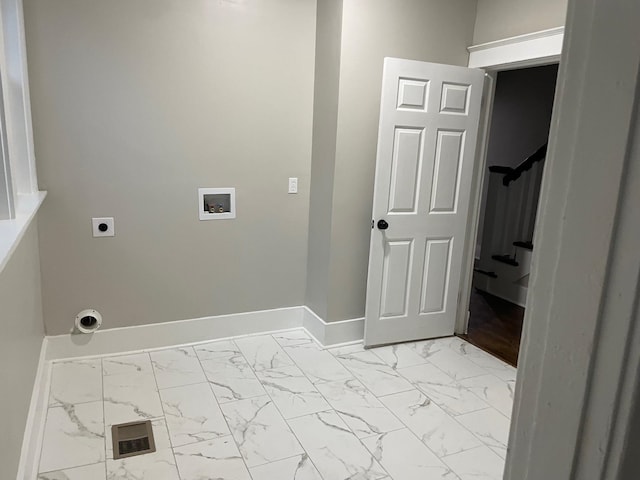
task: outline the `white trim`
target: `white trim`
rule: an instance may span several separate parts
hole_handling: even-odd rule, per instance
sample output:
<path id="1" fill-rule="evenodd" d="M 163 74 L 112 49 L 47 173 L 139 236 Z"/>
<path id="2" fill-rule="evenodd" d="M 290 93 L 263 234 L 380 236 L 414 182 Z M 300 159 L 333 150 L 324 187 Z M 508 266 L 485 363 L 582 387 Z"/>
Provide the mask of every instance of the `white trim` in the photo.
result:
<path id="1" fill-rule="evenodd" d="M 230 337 L 302 327 L 302 306 L 206 317 L 153 324 L 100 330 L 92 334 L 68 334 L 47 337 L 49 342 L 46 360 L 58 360 L 68 358 L 117 354 L 145 350 L 171 347 L 176 345 L 200 343 Z"/>
<path id="2" fill-rule="evenodd" d="M 51 377 L 51 363 L 46 361 L 48 345 L 48 341 L 45 336 L 42 343 L 30 404 L 23 440 L 17 476 L 17 480 L 31 480 L 36 478 L 44 430 L 46 413 L 48 402 L 48 396 Z"/>
<path id="3" fill-rule="evenodd" d="M 306 306 L 296 306 L 276 309 L 206 317 L 153 324 L 100 330 L 92 334 L 67 334 L 47 337 L 48 345 L 46 356 L 47 361 L 121 354 L 180 346 L 195 345 L 225 338 L 303 328 L 323 347 L 330 347 L 340 344 L 362 341 L 364 333 L 364 318 L 359 318 L 327 323 Z"/>
<path id="4" fill-rule="evenodd" d="M 564 39 L 564 26 L 469 47 L 469 68 L 487 68 L 487 76 L 490 80 L 484 101 L 484 112 L 481 118 L 481 133 L 479 137 L 475 170 L 472 182 L 472 198 L 475 198 L 476 206 L 470 209 L 469 220 L 471 227 L 466 240 L 463 268 L 465 268 L 461 275 L 461 285 L 456 324 L 456 334 L 465 334 L 468 328 L 469 314 L 469 302 L 472 284 L 482 189 L 485 175 L 490 127 L 497 77 L 496 72 L 502 70 L 536 66 L 559 61 Z"/>
<path id="5" fill-rule="evenodd" d="M 362 341 L 364 337 L 364 333 L 365 317 L 327 323 L 325 327 L 325 338 L 324 345 L 328 347 L 359 341 Z"/>
<path id="6" fill-rule="evenodd" d="M 325 328 L 326 324 L 314 311 L 304 305 L 302 313 L 303 317 L 302 325 L 305 329 L 316 341 L 322 345 L 324 345 L 325 335 Z"/>
<path id="7" fill-rule="evenodd" d="M 5 18 L 0 11 L 0 79 L 2 83 L 2 91 L 9 160 L 12 172 L 14 195 L 23 194 L 37 194 L 37 180 L 29 86 L 23 4 L 22 0 L 14 0 L 12 7 L 16 9 Z M 24 129 L 24 139 L 16 130 L 18 124 L 22 124 Z M 6 35 L 10 35 L 11 45 L 7 47 Z M 19 95 L 15 95 L 16 88 L 19 88 Z M 9 28 L 5 28 L 5 22 L 9 22 Z M 12 48 L 8 59 L 8 48 Z M 19 153 L 23 146 L 24 154 Z"/>
<path id="8" fill-rule="evenodd" d="M 495 70 L 502 70 L 512 68 L 530 66 L 534 64 L 551 63 L 559 60 L 564 38 L 564 26 L 551 29 L 468 47 L 469 55 L 468 67 L 473 68 L 489 68 Z"/>
<path id="9" fill-rule="evenodd" d="M 308 307 L 299 306 L 190 319 L 176 321 L 99 330 L 92 334 L 67 334 L 47 337 L 48 344 L 46 360 L 51 361 L 138 352 L 178 346 L 194 345 L 227 338 L 303 328 L 323 347 L 331 347 L 339 344 L 363 341 L 364 333 L 364 318 L 356 318 L 334 322 L 325 322 Z"/>
<path id="10" fill-rule="evenodd" d="M 300 330 L 307 332 L 303 327 L 298 327 L 270 330 L 262 330 L 242 335 L 237 335 L 208 339 L 202 339 L 197 341 L 184 343 L 173 344 L 150 348 L 143 348 L 107 353 L 89 353 L 85 355 L 79 356 L 56 358 L 52 358 L 46 361 L 52 364 L 55 363 L 62 363 L 70 361 L 87 360 L 106 358 L 117 356 L 132 355 L 143 353 L 149 353 L 161 351 L 168 349 L 195 347 L 207 344 L 213 342 L 232 340 L 256 336 L 271 335 Z M 317 343 L 319 348 L 324 349 L 325 347 L 319 343 L 317 339 L 311 335 L 312 339 Z"/>
<path id="11" fill-rule="evenodd" d="M 364 334 L 364 327 L 365 321 L 364 317 L 333 322 L 326 322 L 307 306 L 303 306 L 303 327 L 323 345 L 327 347 L 335 346 L 341 344 L 362 341 Z"/>
<path id="12" fill-rule="evenodd" d="M 47 193 L 43 191 L 32 194 L 16 196 L 16 214 L 14 219 L 0 221 L 0 271 L 1 273 L 11 256 L 19 244 L 24 234 L 34 218 Z"/>
<path id="13" fill-rule="evenodd" d="M 471 204 L 469 210 L 469 226 L 467 235 L 460 278 L 461 283 L 457 311 L 455 333 L 460 334 L 466 334 L 468 330 L 470 297 L 473 279 L 473 272 L 479 225 L 483 186 L 485 179 L 485 168 L 488 149 L 490 128 L 497 73 L 485 73 L 485 83 L 483 95 L 483 103 L 480 118 L 481 123 L 478 134 L 478 144 L 471 186 Z"/>
<path id="14" fill-rule="evenodd" d="M 24 17 L 23 1 L 17 0 L 16 4 L 18 20 L 18 34 L 20 37 L 19 41 L 21 49 L 20 56 L 21 70 L 21 83 L 23 98 L 24 118 L 28 157 L 26 163 L 18 166 L 19 169 L 28 168 L 28 177 L 30 182 L 29 191 L 33 193 L 38 192 L 38 186 L 33 132 L 29 82 Z"/>
<path id="15" fill-rule="evenodd" d="M 637 41 L 637 19 L 640 15 L 640 3 L 620 0 L 569 1 L 566 42 L 563 51 L 536 225 L 529 291 L 519 363 L 504 480 L 569 479 L 573 480 L 637 478 L 637 471 L 624 472 L 626 461 L 638 459 L 638 424 L 633 411 L 638 412 L 640 353 L 637 348 L 640 286 L 640 250 L 636 247 L 640 228 L 637 215 L 640 196 L 640 83 L 638 76 L 640 45 Z"/>

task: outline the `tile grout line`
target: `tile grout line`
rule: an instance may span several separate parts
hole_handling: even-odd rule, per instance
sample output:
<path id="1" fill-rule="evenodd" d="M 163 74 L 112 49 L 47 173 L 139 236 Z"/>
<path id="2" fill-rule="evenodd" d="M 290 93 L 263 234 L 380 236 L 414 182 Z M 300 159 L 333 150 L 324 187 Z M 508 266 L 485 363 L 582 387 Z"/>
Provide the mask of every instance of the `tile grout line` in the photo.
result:
<path id="1" fill-rule="evenodd" d="M 462 428 L 478 440 L 481 444 L 480 446 L 462 450 L 453 454 L 446 455 L 440 456 L 434 452 L 426 445 L 422 439 L 417 436 L 410 426 L 409 426 L 398 417 L 401 423 L 406 426 L 408 430 L 414 434 L 422 444 L 439 458 L 442 463 L 445 463 L 442 459 L 448 456 L 453 455 L 478 448 L 484 446 L 490 449 L 492 448 L 484 442 L 485 441 L 480 438 L 471 431 L 465 426 L 460 423 L 454 416 L 450 414 L 442 407 L 436 402 L 434 402 L 443 412 L 446 415 L 452 419 Z M 414 388 L 417 391 L 423 395 L 431 401 L 433 401 L 425 392 L 399 372 L 398 373 L 398 369 L 393 369 L 393 367 L 389 366 L 388 363 L 373 351 L 374 355 L 379 358 L 388 366 L 396 372 L 403 378 L 407 380 Z M 416 366 L 427 364 L 431 365 L 435 368 L 439 370 L 448 377 L 452 379 L 457 385 L 460 382 L 457 379 L 453 378 L 446 372 L 425 358 L 425 363 L 421 364 L 415 365 Z M 480 409 L 467 413 L 472 413 L 483 410 L 491 409 L 498 410 L 491 405 L 486 402 L 489 406 L 482 409 Z M 378 398 L 385 397 L 399 394 L 404 392 L 397 392 L 377 397 Z M 450 350 L 463 358 L 463 357 L 448 346 L 444 344 L 443 348 L 446 348 Z M 462 385 L 459 386 L 469 391 L 473 395 L 478 398 L 480 398 L 468 389 Z M 361 352 L 353 352 L 355 353 L 346 354 L 345 356 L 351 356 Z M 484 371 L 484 367 L 483 367 L 472 362 L 473 363 Z M 445 464 L 446 467 L 453 471 L 449 466 Z M 499 455 L 492 450 L 494 454 Z M 476 376 L 477 377 L 484 375 L 484 374 Z M 347 365 L 346 368 L 350 370 Z M 488 371 L 486 374 L 490 375 Z M 474 377 L 467 377 L 470 378 L 476 378 Z"/>
<path id="2" fill-rule="evenodd" d="M 441 408 L 444 413 L 452 419 L 462 428 L 469 433 L 481 443 L 481 445 L 491 449 L 489 445 L 481 438 L 469 429 L 458 420 L 456 416 L 449 413 L 436 402 L 433 402 Z M 453 380 L 457 384 L 482 401 L 485 401 L 472 391 L 460 383 L 460 381 L 452 377 L 446 372 L 436 365 L 429 361 L 427 362 Z M 494 410 L 503 416 L 505 416 L 494 407 L 486 401 L 488 407 L 457 415 L 459 416 L 490 409 Z M 464 449 L 453 454 L 445 455 L 439 458 L 444 458 L 448 456 L 472 450 L 479 447 L 471 447 L 473 448 Z M 423 390 L 416 386 L 417 390 L 427 397 L 430 401 L 434 401 Z M 450 347 L 445 345 L 443 348 L 447 348 L 464 359 L 465 357 L 457 353 Z M 466 380 L 472 378 L 476 378 L 485 375 L 485 374 L 469 377 L 461 380 Z M 484 367 L 477 365 L 474 361 L 472 363 L 485 371 Z M 486 375 L 490 375 L 490 373 L 486 371 Z M 512 421 L 508 419 L 510 423 Z"/>
<path id="3" fill-rule="evenodd" d="M 148 355 L 151 366 L 151 369 L 156 387 L 156 389 L 161 408 L 163 414 L 162 419 L 164 422 L 166 428 L 169 441 L 170 448 L 174 462 L 175 470 L 179 480 L 183 479 L 182 478 L 176 459 L 172 436 L 171 436 L 166 418 L 166 412 L 164 408 L 164 403 L 160 394 L 160 391 L 156 375 L 156 370 L 153 359 L 151 357 L 151 352 L 145 352 Z M 194 349 L 194 355 L 197 357 Z M 183 348 L 189 348 L 188 346 Z M 172 349 L 166 349 L 171 351 Z"/>
<path id="4" fill-rule="evenodd" d="M 104 463 L 105 477 L 106 480 L 108 476 L 108 469 L 107 465 L 108 457 L 107 450 L 108 452 L 107 439 L 108 438 L 107 431 L 106 420 L 105 407 L 104 396 L 105 398 L 104 383 L 104 363 L 102 357 L 100 360 L 100 378 L 102 406 L 102 412 L 104 431 L 104 455 L 105 461 Z"/>
<path id="5" fill-rule="evenodd" d="M 400 430 L 405 429 L 415 436 L 420 442 L 423 445 L 432 453 L 439 459 L 441 458 L 427 446 L 404 421 L 383 403 L 380 398 L 385 396 L 376 396 L 361 380 L 354 376 L 354 377 L 363 387 L 368 392 L 374 397 L 387 412 L 397 419 L 400 424 L 404 427 L 401 429 L 391 430 L 396 431 Z M 397 392 L 386 395 L 387 396 L 394 395 L 406 392 Z M 330 352 L 334 358 L 339 358 L 340 355 L 335 355 L 331 352 Z M 345 367 L 353 376 L 353 372 L 346 366 Z M 381 435 L 379 434 L 375 434 L 370 436 L 362 438 L 370 438 L 375 435 Z M 353 355 L 353 353 L 343 355 L 346 356 Z M 380 357 L 371 349 L 376 356 Z M 362 353 L 360 352 L 353 352 L 356 353 Z M 382 432 L 385 433 L 391 433 L 389 432 Z M 413 385 L 411 381 L 409 383 Z"/>
<path id="6" fill-rule="evenodd" d="M 440 456 L 435 452 L 414 432 L 412 428 L 408 425 L 397 415 L 379 399 L 382 398 L 409 392 L 412 390 L 407 391 L 402 391 L 380 396 L 376 396 L 373 392 L 370 392 L 381 404 L 384 408 L 394 416 L 405 427 L 401 430 L 406 430 L 417 439 L 420 443 L 422 445 L 437 458 L 443 466 L 445 468 L 457 475 L 443 460 L 444 456 Z M 412 385 L 414 390 L 426 396 L 430 401 L 434 401 L 416 385 L 408 379 L 396 368 L 389 366 L 391 368 L 403 378 L 407 380 Z M 426 364 L 432 365 L 427 358 L 422 357 L 424 361 L 424 363 L 414 365 L 412 366 L 428 365 Z M 385 360 L 380 357 L 372 348 L 370 351 L 386 364 L 388 365 Z M 449 414 L 440 407 L 447 416 Z M 394 430 L 392 431 L 397 431 L 402 429 Z M 392 432 L 384 432 L 388 434 Z M 370 438 L 373 436 L 365 437 Z"/>
<path id="7" fill-rule="evenodd" d="M 437 402 L 433 402 L 443 410 L 443 412 L 456 422 L 463 429 L 468 432 L 482 444 L 481 446 L 490 447 L 485 441 L 469 429 L 458 420 L 456 416 L 449 414 L 444 408 L 439 406 Z M 451 378 L 456 383 L 476 397 L 482 400 L 480 397 L 463 385 L 460 384 L 458 380 L 452 377 L 446 372 L 436 365 L 428 362 L 443 373 Z M 474 413 L 480 411 L 492 409 L 503 416 L 497 409 L 487 402 L 486 403 L 490 406 L 466 413 Z M 472 450 L 480 447 L 471 447 L 473 448 L 464 449 L 453 454 L 445 455 L 439 458 L 445 458 L 445 457 L 466 451 Z M 429 396 L 418 387 L 417 388 L 420 392 L 432 401 L 433 401 Z M 463 358 L 465 358 L 456 352 L 448 346 L 443 346 Z M 464 380 L 472 378 L 476 378 L 485 375 L 479 375 L 465 378 Z M 472 363 L 485 371 L 483 366 L 477 365 L 474 361 Z M 487 376 L 491 374 L 486 371 Z M 458 415 L 458 416 L 465 415 L 465 414 Z"/>
<path id="8" fill-rule="evenodd" d="M 284 349 L 284 346 L 279 343 L 274 337 L 274 340 L 280 347 L 289 357 L 294 363 L 297 368 L 298 368 L 311 384 L 316 391 L 321 395 L 330 408 L 330 410 L 325 410 L 322 412 L 317 412 L 313 414 L 304 415 L 296 418 L 300 418 L 304 416 L 314 415 L 325 412 L 330 411 L 334 412 L 347 427 L 351 432 L 352 434 L 360 443 L 367 453 L 368 452 L 371 456 L 371 458 L 375 460 L 383 471 L 386 473 L 389 479 L 394 480 L 389 473 L 380 463 L 373 455 L 370 451 L 349 425 L 342 419 L 341 415 L 337 412 L 333 406 L 322 393 L 318 389 L 305 372 L 297 363 L 294 359 L 290 357 Z M 352 378 L 359 382 L 364 388 L 376 398 L 374 394 L 367 389 L 365 385 L 358 379 L 354 375 L 347 367 L 343 365 L 339 362 L 346 371 L 351 374 Z M 302 444 L 291 428 L 287 419 L 285 421 L 292 432 L 302 447 Z M 311 462 L 315 464 L 308 453 L 303 447 L 307 455 Z M 316 466 L 316 469 L 322 478 L 324 477 Z M 328 352 L 335 360 L 336 357 L 330 352 Z M 324 383 L 332 383 L 330 382 L 321 382 Z M 342 382 L 349 380 L 348 378 Z M 273 333 L 271 336 L 273 337 Z M 327 351 L 327 349 L 323 350 Z"/>
<path id="9" fill-rule="evenodd" d="M 194 350 L 205 376 L 206 383 L 208 383 L 220 408 L 224 405 L 238 401 L 263 396 L 263 393 L 244 398 L 237 399 L 235 398 L 225 402 L 221 402 L 212 387 L 212 382 L 208 376 L 207 371 L 202 363 L 204 361 L 215 361 L 220 364 L 223 365 L 229 364 L 227 356 L 214 357 L 207 359 L 202 359 L 198 353 L 197 349 L 194 346 Z M 262 383 L 259 380 L 247 359 L 237 345 L 235 341 L 228 339 L 220 340 L 222 342 L 227 342 L 232 344 L 234 349 L 230 357 L 240 356 L 242 358 L 252 374 L 255 380 L 263 387 Z M 218 340 L 207 342 L 205 345 L 218 342 Z M 218 360 L 225 357 L 226 362 L 218 362 Z M 233 392 L 232 388 L 228 387 L 231 392 Z"/>
<path id="10" fill-rule="evenodd" d="M 330 480 L 332 479 L 326 479 L 319 469 L 309 453 L 305 448 L 299 438 L 293 430 L 291 426 L 278 407 L 269 393 L 267 389 L 264 389 L 276 409 L 282 418 L 291 434 L 293 435 L 303 451 L 305 456 L 307 457 L 322 480 Z M 273 334 L 269 334 L 269 336 L 286 356 L 292 361 L 294 366 L 300 370 L 305 377 L 317 391 L 313 383 L 295 361 L 284 349 L 282 345 L 274 338 Z M 258 380 L 264 388 L 264 385 L 251 365 L 249 365 Z M 332 406 L 327 402 L 330 408 Z M 313 415 L 312 413 L 307 415 Z M 301 418 L 300 416 L 295 418 Z"/>
<path id="11" fill-rule="evenodd" d="M 401 425 L 410 431 L 412 430 L 393 412 L 381 401 L 380 402 L 380 397 L 375 395 L 361 380 L 354 376 L 355 379 L 362 385 L 364 389 L 368 392 L 379 402 L 381 406 L 395 418 L 396 418 Z M 388 395 L 395 395 L 399 393 L 406 393 L 404 392 L 396 392 Z M 345 367 L 353 376 L 353 372 L 345 366 Z M 387 431 L 382 433 L 388 433 Z M 397 431 L 396 429 L 392 431 Z M 379 435 L 378 433 L 374 435 Z M 369 436 L 365 438 L 370 438 Z"/>
<path id="12" fill-rule="evenodd" d="M 385 409 L 387 411 L 398 420 L 403 427 L 402 429 L 393 430 L 393 431 L 406 430 L 411 434 L 430 452 L 441 462 L 443 466 L 453 472 L 453 470 L 443 461 L 441 457 L 428 446 L 413 430 L 410 426 L 405 423 L 405 422 L 380 400 L 380 398 L 409 392 L 412 390 L 397 392 L 381 396 L 377 396 L 366 387 L 363 383 L 358 380 L 368 392 L 372 394 Z M 423 393 L 426 396 L 420 389 L 407 379 L 417 392 Z M 406 379 L 406 377 L 402 376 L 399 372 L 397 373 Z M 387 434 L 392 432 L 383 432 Z M 365 438 L 371 438 L 373 435 Z M 424 359 L 429 364 L 428 360 Z M 395 368 L 394 371 L 398 372 Z M 379 433 L 374 435 L 380 435 Z"/>
<path id="13" fill-rule="evenodd" d="M 427 360 L 424 365 L 428 365 L 432 366 L 449 378 L 450 378 L 455 385 L 460 388 L 463 389 L 469 393 L 474 397 L 487 404 L 488 407 L 479 408 L 479 409 L 464 413 L 464 414 L 485 409 L 492 406 L 487 402 L 468 388 L 460 383 L 461 381 L 453 377 L 443 370 L 436 365 Z M 415 386 L 416 388 L 424 394 L 450 416 L 452 417 L 457 416 L 448 412 L 446 408 L 442 406 L 437 402 L 436 402 L 421 388 L 416 384 L 406 377 L 400 372 L 397 372 Z M 466 380 L 472 378 L 478 378 L 476 377 L 469 377 L 460 380 Z"/>
<path id="14" fill-rule="evenodd" d="M 485 370 L 486 368 L 473 362 L 470 358 L 467 360 L 471 361 L 479 368 L 486 372 L 484 374 L 478 375 L 464 378 L 459 380 L 453 377 L 441 368 L 429 361 L 425 359 L 427 364 L 431 365 L 450 378 L 455 384 L 464 389 L 470 393 L 477 398 L 486 403 L 491 407 L 497 410 L 493 405 L 486 401 L 474 392 L 469 388 L 462 384 L 461 381 L 468 380 L 486 375 L 492 376 L 496 378 L 502 382 L 506 384 L 507 382 Z M 448 346 L 444 346 L 458 355 L 462 358 L 466 358 L 458 353 Z M 506 417 L 503 413 L 498 410 L 500 414 Z M 453 417 L 457 415 L 452 415 L 447 412 L 446 413 Z M 403 374 L 399 372 L 399 374 L 405 378 Z M 422 391 L 418 386 L 415 387 L 419 390 Z M 409 379 L 406 380 L 413 384 Z M 507 417 L 510 422 L 512 420 L 508 417 Z M 422 393 L 426 395 L 426 391 Z M 444 407 L 439 407 L 444 410 Z M 440 406 L 437 402 L 435 403 Z M 471 412 L 465 412 L 468 413 L 473 413 Z M 459 338 L 458 336 L 454 338 Z M 410 368 L 409 366 L 405 368 Z M 478 409 L 478 411 L 483 409 Z M 459 415 L 464 415 L 463 413 Z"/>
<path id="15" fill-rule="evenodd" d="M 374 351 L 376 349 L 364 350 L 367 351 L 371 351 L 377 357 L 386 365 L 390 367 L 395 372 L 410 383 L 414 388 L 411 390 L 396 392 L 384 395 L 377 396 L 372 392 L 363 384 L 363 385 L 379 402 L 381 397 L 382 398 L 400 394 L 409 392 L 414 390 L 420 393 L 426 397 L 431 401 L 433 401 L 425 392 L 399 372 L 398 369 L 391 366 Z M 443 460 L 447 455 L 440 456 L 435 452 L 427 445 L 424 442 L 413 430 L 409 425 L 408 425 L 385 405 L 381 402 L 382 405 L 393 415 L 394 415 L 407 430 L 409 432 L 436 457 L 442 463 L 444 467 L 448 469 L 455 474 L 459 475 L 450 467 Z M 482 441 L 482 440 L 478 438 L 470 431 L 463 425 L 457 422 L 463 429 L 467 431 L 482 443 L 480 446 L 460 451 L 455 453 L 460 453 L 484 446 L 491 448 Z M 428 359 L 423 357 L 425 362 L 413 366 L 418 366 L 427 364 L 431 365 L 439 370 L 444 374 L 450 378 L 452 377 L 434 364 L 431 363 Z M 446 410 L 435 402 L 434 402 L 443 412 L 447 416 L 455 420 L 453 416 L 449 414 Z M 361 352 L 354 352 L 352 353 L 345 354 L 342 356 L 352 356 Z M 449 346 L 443 346 L 444 348 L 448 348 L 451 350 Z M 344 366 L 352 373 L 348 366 Z M 458 383 L 456 379 L 452 378 L 454 382 Z M 341 355 L 333 355 L 339 358 Z M 489 406 L 483 409 L 493 408 Z M 358 380 L 361 384 L 363 383 L 359 380 Z M 365 437 L 370 438 L 373 436 Z M 390 433 L 389 431 L 384 433 Z M 454 453 L 449 455 L 455 455 Z M 466 387 L 460 386 L 464 388 Z"/>
<path id="16" fill-rule="evenodd" d="M 369 450 L 363 443 L 353 430 L 342 418 L 340 414 L 320 391 L 317 387 L 315 383 L 310 379 L 306 373 L 284 349 L 285 346 L 281 345 L 275 338 L 273 339 L 280 347 L 289 357 L 293 361 L 295 365 L 302 373 L 312 386 L 322 397 L 330 408 L 331 409 L 309 414 L 300 416 L 295 418 L 301 418 L 305 416 L 315 415 L 321 413 L 331 411 L 335 413 L 347 427 L 351 432 L 355 438 L 359 441 L 362 446 L 380 466 L 390 479 L 393 480 L 389 473 L 386 470 L 377 460 Z M 348 373 L 366 389 L 366 386 L 359 381 L 348 368 L 343 365 L 339 363 Z M 285 419 L 285 421 L 294 435 L 302 446 L 302 444 L 295 433 L 291 428 L 288 421 L 295 419 L 293 418 L 289 419 L 289 420 Z M 334 358 L 336 357 L 326 349 L 320 349 L 320 351 L 326 351 Z M 305 451 L 310 461 L 315 464 L 306 450 Z M 316 469 L 321 477 L 324 478 L 317 466 Z M 345 381 L 338 380 L 333 382 L 342 382 L 350 380 L 350 379 L 343 380 Z M 330 381 L 324 382 L 317 382 L 320 383 L 334 383 Z M 270 335 L 274 337 L 275 334 Z M 294 345 L 289 347 L 295 347 Z M 300 348 L 306 348 L 305 346 Z"/>
<path id="17" fill-rule="evenodd" d="M 487 444 L 480 436 L 476 434 L 464 425 L 455 417 L 451 417 L 453 420 L 457 422 L 460 426 L 466 430 L 477 439 L 481 442 L 482 446 L 484 446 L 492 450 L 490 445 Z M 499 414 L 495 408 L 491 407 L 489 407 L 489 408 L 481 410 L 479 410 L 475 412 L 469 412 L 471 413 L 475 413 L 479 411 L 483 411 L 491 409 L 495 411 Z M 507 438 L 507 443 L 505 446 L 505 451 L 508 447 L 508 436 Z M 473 450 L 471 449 L 467 449 L 459 452 L 457 453 L 463 453 L 461 452 L 464 451 Z M 494 453 L 502 458 L 501 456 L 494 452 Z"/>
<path id="18" fill-rule="evenodd" d="M 93 462 L 95 463 L 90 463 L 69 467 L 43 472 L 38 472 L 38 477 L 41 475 L 55 473 L 67 470 L 71 470 L 88 467 L 90 466 L 99 465 L 105 464 L 105 462 Z"/>
<path id="19" fill-rule="evenodd" d="M 195 347 L 220 341 L 227 341 L 237 339 L 268 335 L 304 329 L 304 327 L 292 327 L 284 329 L 238 335 L 206 340 L 199 340 L 199 341 L 159 347 L 153 347 L 136 349 L 122 352 L 117 352 L 61 358 L 54 358 L 47 361 L 53 364 L 82 361 L 96 359 L 111 358 L 149 353 L 160 351 L 180 348 Z M 112 330 L 111 328 L 104 331 Z"/>
<path id="20" fill-rule="evenodd" d="M 40 478 L 40 474 L 45 474 L 89 466 L 104 463 L 106 468 L 106 446 L 105 449 L 105 462 L 98 462 L 88 463 L 80 465 L 68 466 L 44 472 L 41 471 L 40 466 L 44 449 L 45 438 L 43 432 L 42 442 L 40 445 L 40 453 L 36 470 L 34 473 L 36 478 Z M 51 410 L 60 408 L 64 409 L 64 405 L 50 405 L 51 392 L 53 384 L 52 378 L 53 376 L 53 362 L 49 362 L 51 367 L 49 371 L 49 389 L 46 395 L 47 402 L 45 406 L 44 405 L 46 411 L 43 419 L 45 431 L 46 431 L 46 425 L 49 418 L 49 414 Z M 92 403 L 102 403 L 102 400 L 92 400 L 94 401 L 75 403 L 70 403 L 68 404 L 74 407 L 77 405 L 84 405 Z M 102 412 L 103 423 L 104 425 L 104 408 Z M 106 435 L 103 427 L 103 436 L 106 440 Z"/>
<path id="21" fill-rule="evenodd" d="M 248 474 L 251 480 L 253 476 L 247 463 L 243 456 L 239 446 L 236 440 L 229 422 L 223 412 L 222 407 L 212 387 L 206 372 L 202 364 L 202 360 L 199 355 L 195 347 L 193 347 L 195 355 L 207 381 L 210 390 L 214 398 L 230 433 L 229 434 L 238 452 Z M 250 369 L 251 368 L 247 360 L 233 339 L 227 340 L 234 346 L 245 361 Z M 211 344 L 215 342 L 207 342 Z M 252 371 L 255 377 L 255 372 Z M 256 398 L 255 396 L 250 398 Z"/>
<path id="22" fill-rule="evenodd" d="M 507 418 L 511 424 L 511 417 L 506 415 L 502 412 L 496 407 L 492 404 L 485 400 L 474 392 L 470 388 L 466 386 L 460 382 L 473 379 L 483 376 L 489 376 L 496 379 L 501 383 L 504 383 L 508 389 L 508 381 L 506 381 L 488 371 L 487 372 L 485 367 L 474 362 L 469 358 L 470 361 L 480 368 L 482 368 L 487 373 L 480 375 L 469 377 L 462 379 L 458 380 L 452 377 L 446 372 L 436 365 L 431 364 L 436 368 L 452 379 L 456 383 L 462 388 L 463 388 L 475 396 L 489 405 L 489 407 L 493 408 L 499 413 L 506 418 Z M 512 396 L 511 401 L 512 405 L 514 400 Z M 453 417 L 460 415 L 451 415 Z M 475 411 L 483 410 L 479 409 Z M 472 412 L 466 412 L 469 413 L 474 413 Z"/>
<path id="23" fill-rule="evenodd" d="M 46 429 L 49 418 L 49 413 L 50 409 L 49 404 L 50 400 L 51 390 L 53 383 L 52 379 L 53 377 L 53 366 L 52 364 L 50 371 L 49 391 L 46 393 L 47 405 L 46 412 L 43 419 L 44 425 L 42 439 L 42 445 L 40 446 L 40 450 L 37 465 L 36 477 L 39 477 L 41 466 L 42 459 L 44 448 Z"/>

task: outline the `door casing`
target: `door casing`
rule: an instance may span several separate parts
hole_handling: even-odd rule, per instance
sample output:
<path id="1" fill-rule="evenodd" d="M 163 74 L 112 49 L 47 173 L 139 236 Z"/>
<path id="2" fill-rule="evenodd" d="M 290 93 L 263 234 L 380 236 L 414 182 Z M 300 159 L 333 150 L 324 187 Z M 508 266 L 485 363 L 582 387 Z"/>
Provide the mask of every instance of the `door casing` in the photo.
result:
<path id="1" fill-rule="evenodd" d="M 481 196 L 486 173 L 487 154 L 492 112 L 495 94 L 495 88 L 498 72 L 522 68 L 547 65 L 559 62 L 564 34 L 564 27 L 494 42 L 478 47 L 469 47 L 470 55 L 469 68 L 483 68 L 485 72 L 485 84 L 478 138 L 478 145 L 472 180 L 471 201 L 469 211 L 469 227 L 464 249 L 464 256 L 462 264 L 461 281 L 455 330 L 456 334 L 466 334 L 468 329 L 470 297 L 471 293 L 476 244 L 479 224 Z M 473 58 L 473 54 L 480 47 L 486 54 L 481 58 Z M 505 50 L 505 45 L 510 47 Z"/>

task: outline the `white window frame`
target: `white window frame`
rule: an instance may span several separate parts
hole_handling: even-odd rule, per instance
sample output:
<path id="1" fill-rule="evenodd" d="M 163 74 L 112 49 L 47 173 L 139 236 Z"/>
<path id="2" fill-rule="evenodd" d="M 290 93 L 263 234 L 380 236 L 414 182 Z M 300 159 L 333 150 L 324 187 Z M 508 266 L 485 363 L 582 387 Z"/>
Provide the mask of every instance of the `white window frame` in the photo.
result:
<path id="1" fill-rule="evenodd" d="M 15 212 L 14 197 L 11 173 L 11 167 L 8 154 L 6 128 L 5 127 L 6 124 L 4 112 L 4 106 L 1 98 L 3 89 L 0 84 L 0 171 L 0 220 L 9 220 L 15 218 Z"/>
<path id="2" fill-rule="evenodd" d="M 3 0 L 0 4 L 0 240 L 0 272 L 2 271 L 26 230 L 33 220 L 47 192 L 39 192 L 36 171 L 34 149 L 24 27 L 23 0 Z"/>

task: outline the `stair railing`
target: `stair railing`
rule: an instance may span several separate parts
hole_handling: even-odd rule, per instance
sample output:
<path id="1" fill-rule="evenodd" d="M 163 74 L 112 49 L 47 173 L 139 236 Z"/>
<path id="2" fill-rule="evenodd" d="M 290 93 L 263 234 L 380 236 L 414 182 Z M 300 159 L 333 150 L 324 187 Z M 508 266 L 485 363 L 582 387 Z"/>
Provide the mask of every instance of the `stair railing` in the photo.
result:
<path id="1" fill-rule="evenodd" d="M 511 259 L 515 261 L 516 246 L 527 248 L 532 248 L 534 228 L 547 145 L 546 143 L 514 168 L 501 166 L 489 166 L 488 186 L 479 268 L 491 271 L 492 257 L 500 256 L 507 260 Z"/>

